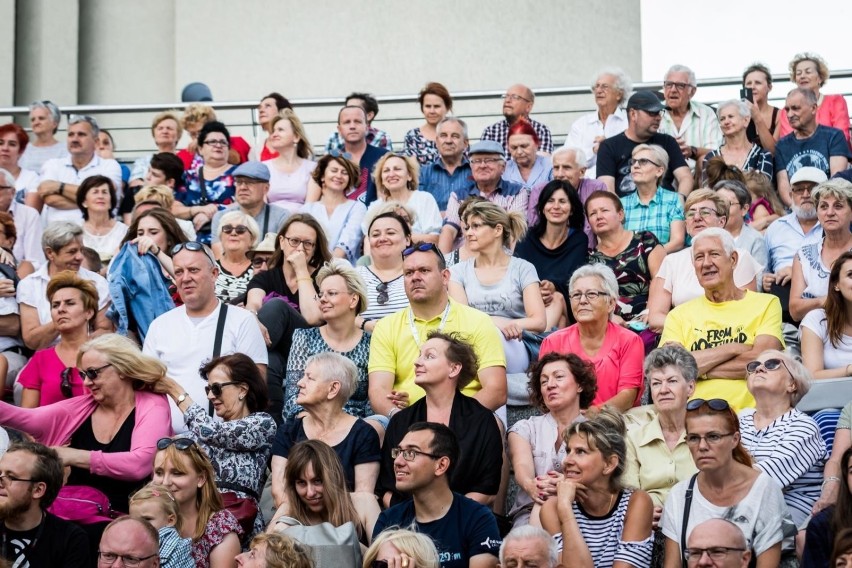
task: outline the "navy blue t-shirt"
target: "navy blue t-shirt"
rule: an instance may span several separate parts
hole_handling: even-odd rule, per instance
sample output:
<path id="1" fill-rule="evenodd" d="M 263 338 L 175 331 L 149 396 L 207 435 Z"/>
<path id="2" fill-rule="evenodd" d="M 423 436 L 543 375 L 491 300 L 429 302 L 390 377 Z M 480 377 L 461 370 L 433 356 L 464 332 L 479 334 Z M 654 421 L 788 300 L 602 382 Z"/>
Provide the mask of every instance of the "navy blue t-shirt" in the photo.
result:
<path id="1" fill-rule="evenodd" d="M 633 149 L 640 144 L 628 138 L 624 132 L 603 141 L 599 149 L 596 170 L 597 177 L 610 176 L 615 178 L 614 187 L 617 194 L 621 197 L 637 191 L 633 182 L 629 163 L 632 157 Z M 642 143 L 660 145 L 667 153 L 669 157 L 669 165 L 660 184 L 665 189 L 674 190 L 674 171 L 682 167 L 688 166 L 677 142 L 671 135 L 656 133 L 648 140 Z"/>
<path id="2" fill-rule="evenodd" d="M 418 531 L 429 536 L 433 541 L 438 551 L 441 568 L 468 568 L 470 558 L 482 554 L 490 554 L 497 557 L 502 540 L 494 516 L 488 508 L 458 493 L 453 493 L 453 502 L 445 516 L 438 520 L 427 523 L 420 523 L 415 520 L 414 501 L 408 501 L 389 508 L 382 512 L 378 518 L 373 533 L 373 539 L 387 527 L 407 527 L 414 523 Z"/>
<path id="3" fill-rule="evenodd" d="M 794 132 L 780 139 L 776 145 L 775 158 L 775 167 L 776 171 L 786 170 L 789 180 L 802 167 L 814 167 L 823 171 L 830 177 L 830 157 L 837 156 L 850 157 L 848 145 L 842 132 L 835 128 L 818 125 L 816 130 L 812 136 L 806 139 L 797 139 Z"/>

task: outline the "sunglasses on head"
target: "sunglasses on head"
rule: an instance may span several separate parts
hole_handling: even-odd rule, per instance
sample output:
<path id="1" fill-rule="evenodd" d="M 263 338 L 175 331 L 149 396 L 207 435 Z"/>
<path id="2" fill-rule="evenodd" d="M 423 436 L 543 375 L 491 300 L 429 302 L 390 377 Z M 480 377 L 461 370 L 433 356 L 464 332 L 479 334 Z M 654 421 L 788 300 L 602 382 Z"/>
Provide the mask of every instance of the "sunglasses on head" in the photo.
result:
<path id="1" fill-rule="evenodd" d="M 335 158 L 339 158 L 341 157 L 351 161 L 352 157 L 352 154 L 348 152 L 344 152 L 336 148 L 335 148 L 328 151 L 328 155 L 329 155 Z"/>
<path id="2" fill-rule="evenodd" d="M 706 404 L 712 411 L 723 411 L 731 409 L 729 403 L 723 399 L 711 399 L 707 400 L 703 399 L 693 399 L 688 402 L 686 407 L 688 411 L 693 411 L 697 410 Z"/>
<path id="3" fill-rule="evenodd" d="M 402 255 L 403 259 L 407 258 L 407 257 L 416 252 L 424 252 L 431 251 L 435 253 L 439 258 L 443 260 L 444 256 L 438 248 L 434 243 L 420 243 L 420 244 L 409 247 L 403 250 Z"/>
<path id="4" fill-rule="evenodd" d="M 184 451 L 196 445 L 195 442 L 190 438 L 162 438 L 157 441 L 156 448 L 161 451 L 173 445 L 179 450 Z"/>
<path id="5" fill-rule="evenodd" d="M 214 265 L 216 264 L 215 260 L 212 255 L 204 245 L 196 241 L 187 241 L 189 242 L 176 244 L 171 250 L 171 256 L 173 257 L 182 250 L 186 250 L 196 252 L 203 252 Z"/>
<path id="6" fill-rule="evenodd" d="M 96 368 L 78 369 L 79 375 L 83 378 L 87 378 L 92 381 L 96 380 L 98 378 L 102 371 L 111 366 L 112 364 L 108 363 L 102 367 Z M 69 381 L 70 379 L 70 373 L 69 375 Z"/>
<path id="7" fill-rule="evenodd" d="M 757 360 L 749 362 L 746 366 L 746 370 L 748 374 L 753 374 L 762 366 L 768 371 L 772 371 L 776 370 L 782 366 L 790 372 L 783 360 L 776 358 L 772 358 L 762 362 Z"/>

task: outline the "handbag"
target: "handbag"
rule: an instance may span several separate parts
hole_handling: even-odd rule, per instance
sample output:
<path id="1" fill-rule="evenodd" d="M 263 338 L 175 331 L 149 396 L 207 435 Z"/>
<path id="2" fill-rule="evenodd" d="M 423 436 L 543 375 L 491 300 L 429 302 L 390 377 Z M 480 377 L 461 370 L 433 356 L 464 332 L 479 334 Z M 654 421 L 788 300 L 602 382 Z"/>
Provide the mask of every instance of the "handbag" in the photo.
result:
<path id="1" fill-rule="evenodd" d="M 106 495 L 99 490 L 88 486 L 70 486 L 66 485 L 61 488 L 55 500 L 47 510 L 51 513 L 64 520 L 71 521 L 86 525 L 103 522 L 109 522 L 124 514 L 113 510 Z"/>
<path id="2" fill-rule="evenodd" d="M 224 508 L 235 516 L 243 531 L 242 539 L 248 539 L 254 531 L 254 523 L 259 510 L 255 499 L 250 497 L 239 497 L 235 492 L 221 492 Z"/>
<path id="3" fill-rule="evenodd" d="M 276 522 L 275 531 L 288 536 L 309 547 L 316 566 L 335 566 L 339 567 L 362 566 L 362 555 L 356 527 L 351 521 L 337 527 L 327 522 L 307 527 L 294 518 L 282 515 Z M 283 529 L 280 525 L 290 525 Z"/>

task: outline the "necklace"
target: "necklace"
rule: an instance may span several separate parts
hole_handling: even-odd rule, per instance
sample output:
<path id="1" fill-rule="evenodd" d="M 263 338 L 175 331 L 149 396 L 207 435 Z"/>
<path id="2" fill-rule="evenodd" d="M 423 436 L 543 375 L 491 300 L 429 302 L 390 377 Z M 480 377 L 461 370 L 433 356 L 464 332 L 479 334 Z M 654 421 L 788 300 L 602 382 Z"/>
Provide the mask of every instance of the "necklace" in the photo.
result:
<path id="1" fill-rule="evenodd" d="M 338 418 L 329 427 L 324 430 L 322 434 L 317 436 L 316 439 L 323 441 L 325 441 L 326 436 L 334 432 L 337 426 L 340 421 L 340 418 Z"/>

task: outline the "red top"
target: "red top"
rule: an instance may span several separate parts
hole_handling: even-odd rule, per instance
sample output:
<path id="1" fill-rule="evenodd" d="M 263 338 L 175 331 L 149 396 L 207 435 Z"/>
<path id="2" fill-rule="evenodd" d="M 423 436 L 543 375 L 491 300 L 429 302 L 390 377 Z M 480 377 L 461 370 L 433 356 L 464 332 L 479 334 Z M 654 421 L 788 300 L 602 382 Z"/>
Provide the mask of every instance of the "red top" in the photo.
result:
<path id="1" fill-rule="evenodd" d="M 239 163 L 243 163 L 249 160 L 249 155 L 251 148 L 247 141 L 241 137 L 237 136 L 232 136 L 230 142 L 230 148 L 238 153 L 240 159 Z M 183 161 L 185 170 L 191 170 L 194 154 L 190 153 L 187 149 L 181 149 L 176 152 L 176 155 Z"/>

